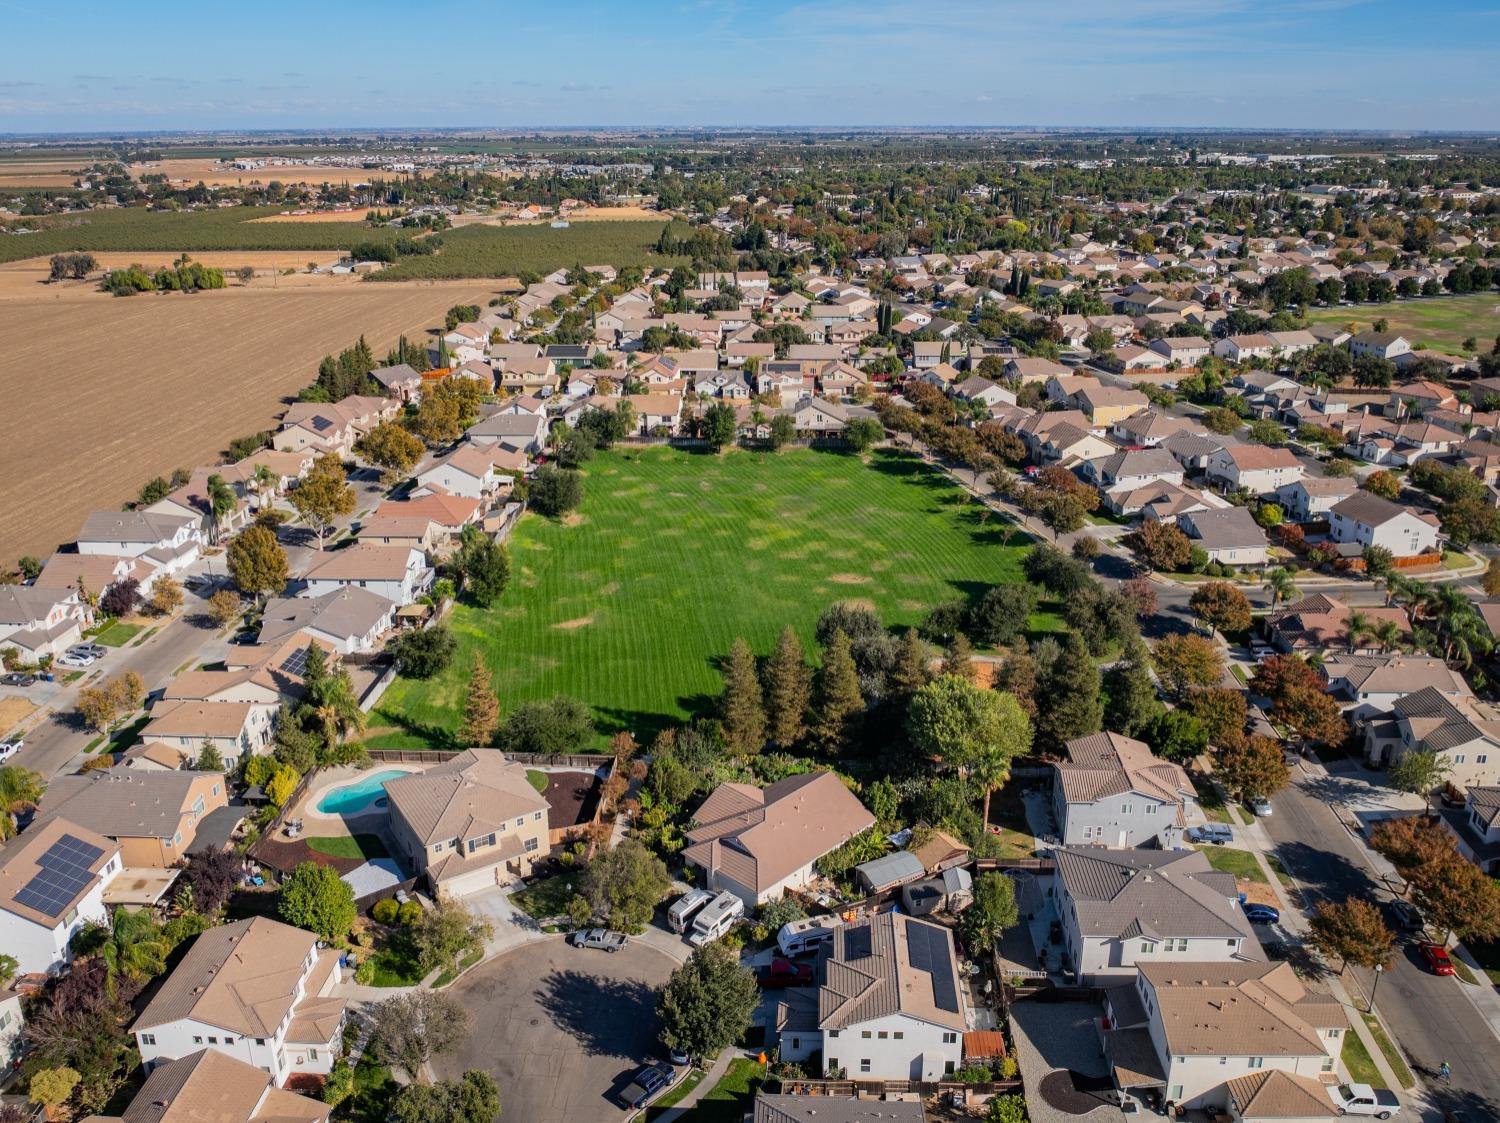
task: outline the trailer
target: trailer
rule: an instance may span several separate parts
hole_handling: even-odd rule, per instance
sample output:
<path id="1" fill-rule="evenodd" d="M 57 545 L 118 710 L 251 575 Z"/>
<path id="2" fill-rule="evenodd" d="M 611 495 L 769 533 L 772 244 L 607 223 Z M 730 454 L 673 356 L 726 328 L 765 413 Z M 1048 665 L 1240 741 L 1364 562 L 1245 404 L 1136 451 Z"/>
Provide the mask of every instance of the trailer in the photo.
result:
<path id="1" fill-rule="evenodd" d="M 718 894 L 695 918 L 692 931 L 687 940 L 694 946 L 701 947 L 723 936 L 744 913 L 744 902 L 732 892 L 725 891 Z"/>
<path id="2" fill-rule="evenodd" d="M 700 910 L 715 898 L 714 892 L 700 888 L 691 890 L 671 905 L 668 911 L 669 924 L 674 932 L 681 933 L 686 931 L 689 920 Z"/>

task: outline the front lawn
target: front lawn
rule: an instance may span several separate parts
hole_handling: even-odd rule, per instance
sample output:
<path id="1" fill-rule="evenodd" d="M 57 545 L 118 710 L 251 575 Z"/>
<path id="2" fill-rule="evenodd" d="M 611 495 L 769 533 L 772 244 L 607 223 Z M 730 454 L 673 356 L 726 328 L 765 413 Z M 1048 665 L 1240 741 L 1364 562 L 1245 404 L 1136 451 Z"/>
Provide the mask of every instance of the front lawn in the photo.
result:
<path id="1" fill-rule="evenodd" d="M 736 1058 L 730 1064 L 724 1075 L 708 1093 L 680 1117 L 686 1123 L 742 1123 L 751 1108 L 757 1090 L 762 1082 L 762 1067 L 756 1061 L 745 1058 Z"/>
<path id="2" fill-rule="evenodd" d="M 408 987 L 417 985 L 423 977 L 423 972 L 414 949 L 404 933 L 397 932 L 370 955 L 370 971 L 367 985 L 382 987 Z"/>
<path id="3" fill-rule="evenodd" d="M 526 778 L 528 782 L 537 792 L 544 792 L 548 786 L 549 781 L 545 773 L 529 768 L 526 772 Z"/>
<path id="4" fill-rule="evenodd" d="M 694 1068 L 663 1096 L 648 1107 L 645 1117 L 646 1123 L 651 1123 L 682 1100 L 690 1092 L 702 1082 L 706 1074 L 702 1069 Z"/>
<path id="5" fill-rule="evenodd" d="M 359 1059 L 354 1068 L 354 1091 L 352 1096 L 334 1110 L 333 1119 L 352 1123 L 384 1123 L 390 1111 L 391 1101 L 397 1090 L 397 1085 L 389 1069 L 381 1065 L 367 1054 Z"/>
<path id="6" fill-rule="evenodd" d="M 129 624 L 117 620 L 110 623 L 92 637 L 93 641 L 105 646 L 114 647 L 123 647 L 144 630 L 146 626 L 142 624 Z"/>
<path id="7" fill-rule="evenodd" d="M 1214 869 L 1233 875 L 1236 879 L 1268 884 L 1267 878 L 1252 852 L 1229 847 L 1209 845 L 1198 847 Z"/>
<path id="8" fill-rule="evenodd" d="M 965 491 L 909 453 L 880 449 L 865 457 L 805 449 L 766 453 L 734 449 L 719 457 L 654 446 L 601 453 L 586 466 L 582 509 L 560 521 L 527 514 L 510 537 L 511 581 L 503 596 L 487 610 L 460 603 L 449 618 L 460 647 L 446 670 L 431 680 L 399 679 L 381 700 L 377 720 L 402 732 L 383 734 L 371 744 L 452 747 L 475 653 L 485 659 L 506 706 L 566 693 L 591 705 L 605 734 L 627 728 L 646 741 L 654 729 L 703 711 L 723 687 L 718 665 L 738 636 L 758 654 L 770 653 L 783 626 L 791 624 L 811 652 L 819 613 L 838 600 L 854 600 L 873 607 L 889 627 L 916 625 L 934 605 L 977 594 L 990 585 L 1020 580 L 1020 560 L 1031 540 L 998 517 L 983 521 Z"/>
<path id="9" fill-rule="evenodd" d="M 511 895 L 511 902 L 534 919 L 541 920 L 565 914 L 568 901 L 578 892 L 582 882 L 582 874 L 568 871 L 549 878 L 544 878 Z"/>
<path id="10" fill-rule="evenodd" d="M 372 860 L 390 857 L 388 849 L 380 837 L 373 834 L 361 834 L 352 836 L 310 836 L 305 839 L 307 846 L 313 851 L 333 857 L 342 858 Z"/>
<path id="11" fill-rule="evenodd" d="M 1362 1040 L 1354 1030 L 1345 1031 L 1341 1058 L 1352 1082 L 1368 1084 L 1375 1088 L 1384 1089 L 1387 1085 L 1382 1078 Z"/>
<path id="12" fill-rule="evenodd" d="M 1416 1082 L 1414 1077 L 1400 1052 L 1376 1016 L 1364 1012 L 1362 1016 L 1371 1034 L 1403 1088 L 1409 1089 L 1414 1087 Z"/>

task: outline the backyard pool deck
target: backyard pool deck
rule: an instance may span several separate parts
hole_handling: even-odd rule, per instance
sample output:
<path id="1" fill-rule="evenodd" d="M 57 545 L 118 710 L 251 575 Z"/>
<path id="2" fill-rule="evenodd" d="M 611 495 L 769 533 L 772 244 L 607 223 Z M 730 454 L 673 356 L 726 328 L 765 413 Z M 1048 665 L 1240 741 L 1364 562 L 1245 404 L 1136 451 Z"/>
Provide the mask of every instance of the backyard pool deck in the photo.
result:
<path id="1" fill-rule="evenodd" d="M 327 769 L 309 787 L 287 818 L 302 820 L 305 835 L 333 836 L 352 833 L 350 828 L 357 825 L 360 831 L 370 831 L 377 823 L 383 824 L 387 815 L 386 805 L 370 803 L 356 811 L 342 812 L 328 812 L 318 810 L 320 802 L 335 791 L 353 786 L 375 775 L 396 772 L 411 774 L 422 771 L 423 766 L 404 764 L 378 764 L 372 767 L 340 766 Z"/>

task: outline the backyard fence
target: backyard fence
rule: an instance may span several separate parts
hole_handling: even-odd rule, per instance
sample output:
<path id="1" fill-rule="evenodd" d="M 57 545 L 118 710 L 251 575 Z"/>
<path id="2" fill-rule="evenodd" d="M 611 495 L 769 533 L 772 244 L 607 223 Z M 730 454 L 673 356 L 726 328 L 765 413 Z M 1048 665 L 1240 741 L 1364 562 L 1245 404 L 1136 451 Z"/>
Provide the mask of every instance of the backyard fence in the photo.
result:
<path id="1" fill-rule="evenodd" d="M 997 1095 L 1019 1092 L 1022 1086 L 1020 1080 L 976 1082 L 949 1081 L 792 1079 L 782 1081 L 782 1092 L 793 1095 L 898 1100 L 935 1096 L 943 1098 L 958 1096 L 966 1103 L 982 1103 Z"/>

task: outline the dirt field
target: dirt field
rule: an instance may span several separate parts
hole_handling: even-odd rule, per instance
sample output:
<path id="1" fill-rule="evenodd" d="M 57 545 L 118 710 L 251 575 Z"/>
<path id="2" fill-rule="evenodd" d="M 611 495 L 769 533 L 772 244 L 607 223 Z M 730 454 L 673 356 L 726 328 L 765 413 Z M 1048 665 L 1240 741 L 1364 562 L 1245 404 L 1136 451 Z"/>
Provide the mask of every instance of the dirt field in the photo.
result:
<path id="1" fill-rule="evenodd" d="M 286 184 L 317 183 L 327 182 L 337 184 L 365 180 L 368 174 L 360 169 L 291 165 L 272 165 L 250 170 L 240 171 L 211 159 L 167 159 L 155 163 L 130 165 L 128 170 L 134 178 L 146 174 L 164 174 L 171 180 L 180 180 L 195 183 L 201 181 L 210 186 L 235 186 L 276 181 Z"/>
<path id="2" fill-rule="evenodd" d="M 216 292 L 110 298 L 86 286 L 38 286 L 42 295 L 14 295 L 0 303 L 0 369 L 6 370 L 4 408 L 0 410 L 0 557 L 9 561 L 24 553 L 43 555 L 71 538 L 89 510 L 117 508 L 153 475 L 213 462 L 230 439 L 270 427 L 283 408 L 282 400 L 312 380 L 319 359 L 364 335 L 379 357 L 403 332 L 412 337 L 439 323 L 445 309 L 455 303 L 486 303 L 495 289 L 481 281 L 367 285 L 353 282 L 286 291 L 257 283 Z"/>
<path id="3" fill-rule="evenodd" d="M 364 221 L 370 212 L 365 210 L 331 211 L 319 211 L 302 214 L 283 214 L 271 215 L 250 220 L 254 223 L 326 223 L 330 222 L 343 223 Z"/>
<path id="4" fill-rule="evenodd" d="M 251 288 L 321 288 L 362 283 L 357 276 L 306 273 L 308 262 L 326 265 L 337 261 L 341 254 L 335 251 L 277 250 L 273 251 L 207 251 L 191 254 L 194 261 L 231 272 L 248 265 L 257 271 Z M 97 286 L 94 281 L 45 284 L 51 267 L 45 256 L 0 264 L 0 302 L 13 298 L 87 294 Z M 101 269 L 106 270 L 140 264 L 152 268 L 170 263 L 176 255 L 169 252 L 151 251 L 116 252 L 102 251 L 94 254 Z M 231 289 L 239 288 L 238 280 L 230 277 Z M 105 300 L 114 300 L 108 294 L 98 293 Z M 295 270 L 294 275 L 282 275 L 287 270 Z"/>
<path id="5" fill-rule="evenodd" d="M 11 695 L 0 697 L 0 736 L 4 736 L 17 726 L 37 708 L 33 703 L 22 697 Z"/>
<path id="6" fill-rule="evenodd" d="M 598 207 L 570 214 L 565 221 L 572 222 L 603 221 L 667 221 L 671 216 L 664 212 L 631 206 L 619 207 Z M 465 214 L 452 217 L 451 223 L 455 227 L 478 225 L 515 226 L 547 226 L 557 217 L 552 215 L 539 219 L 524 219 L 508 218 L 498 215 L 481 215 Z M 267 219 L 257 219 L 258 223 Z"/>
<path id="7" fill-rule="evenodd" d="M 89 161 L 81 160 L 66 161 L 0 161 L 0 186 L 33 188 L 50 187 L 71 187 L 77 177 L 73 169 L 84 165 Z"/>

